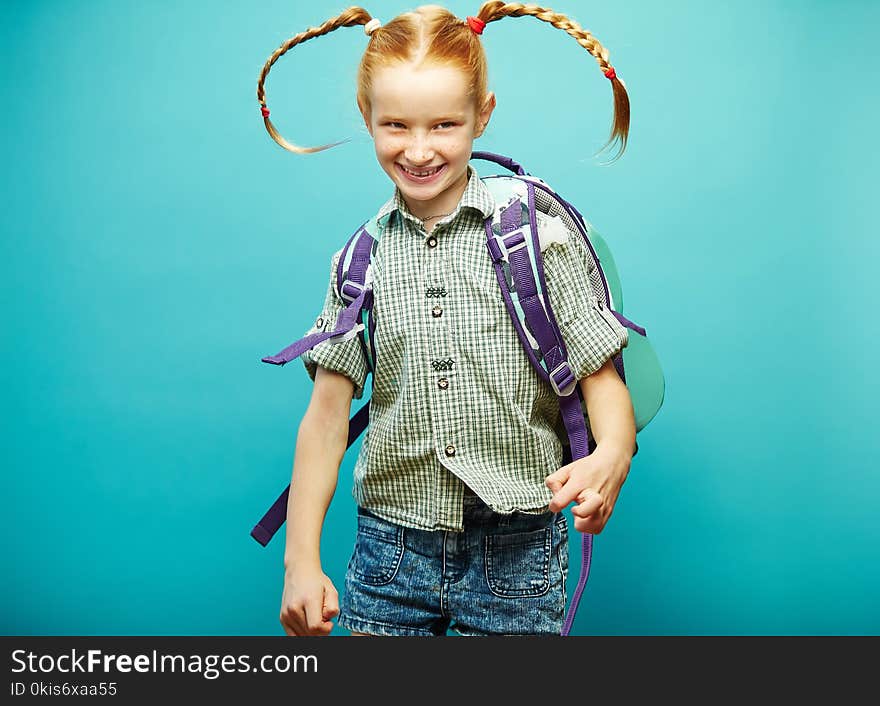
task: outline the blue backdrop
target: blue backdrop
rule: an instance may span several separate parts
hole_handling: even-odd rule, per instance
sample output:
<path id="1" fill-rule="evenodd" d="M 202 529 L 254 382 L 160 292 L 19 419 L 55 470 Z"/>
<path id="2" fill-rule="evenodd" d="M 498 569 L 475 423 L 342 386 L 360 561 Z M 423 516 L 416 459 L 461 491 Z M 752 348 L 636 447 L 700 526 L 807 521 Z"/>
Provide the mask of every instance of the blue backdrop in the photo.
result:
<path id="1" fill-rule="evenodd" d="M 2 631 L 6 634 L 280 634 L 283 538 L 260 549 L 248 531 L 289 480 L 298 423 L 312 386 L 299 361 L 280 369 L 259 362 L 305 332 L 322 304 L 329 256 L 391 192 L 354 105 L 354 75 L 366 38 L 358 26 L 309 43 L 280 59 L 268 77 L 267 96 L 276 126 L 293 141 L 313 145 L 350 136 L 351 142 L 320 155 L 292 156 L 267 137 L 255 95 L 257 74 L 272 51 L 290 36 L 343 10 L 341 3 L 62 0 L 2 4 L 2 252 L 3 530 Z M 576 203 L 611 243 L 625 288 L 627 314 L 647 327 L 668 375 L 665 406 L 640 437 L 640 450 L 608 527 L 596 540 L 593 571 L 574 632 L 582 634 L 880 634 L 877 435 L 867 421 L 877 392 L 877 244 L 870 208 L 876 192 L 878 97 L 870 82 L 880 68 L 870 29 L 879 23 L 880 7 L 874 2 L 748 1 L 734 4 L 629 0 L 615 3 L 556 3 L 604 42 L 631 95 L 632 129 L 628 152 L 610 168 L 593 158 L 611 127 L 611 91 L 592 58 L 564 33 L 529 18 L 492 23 L 484 35 L 498 108 L 478 148 L 511 155 Z M 354 449 L 345 458 L 322 540 L 325 569 L 340 589 L 356 526 L 350 489 Z M 372 0 L 368 10 L 385 20 L 413 6 Z M 458 16 L 476 13 L 478 3 L 448 2 Z"/>

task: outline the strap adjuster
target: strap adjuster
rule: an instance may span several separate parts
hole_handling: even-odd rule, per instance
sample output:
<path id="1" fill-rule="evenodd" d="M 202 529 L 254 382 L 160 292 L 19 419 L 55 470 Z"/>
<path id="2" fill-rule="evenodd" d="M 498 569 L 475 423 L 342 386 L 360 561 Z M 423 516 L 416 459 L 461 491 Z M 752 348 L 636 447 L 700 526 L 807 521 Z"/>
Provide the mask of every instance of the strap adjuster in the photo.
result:
<path id="1" fill-rule="evenodd" d="M 358 323 L 349 330 L 328 338 L 329 342 L 335 345 L 342 343 L 353 338 L 365 328 L 363 323 Z"/>
<path id="2" fill-rule="evenodd" d="M 345 279 L 340 289 L 340 297 L 350 305 L 363 292 L 371 290 L 371 285 L 362 284 L 350 279 Z"/>
<path id="3" fill-rule="evenodd" d="M 527 247 L 526 237 L 522 227 L 512 232 L 502 235 L 493 232 L 492 237 L 487 239 L 487 246 L 494 263 L 503 260 L 510 262 L 510 254 Z"/>
<path id="4" fill-rule="evenodd" d="M 559 396 L 565 397 L 569 395 L 574 391 L 577 381 L 568 361 L 562 361 L 554 370 L 549 373 L 549 381 L 555 393 Z"/>

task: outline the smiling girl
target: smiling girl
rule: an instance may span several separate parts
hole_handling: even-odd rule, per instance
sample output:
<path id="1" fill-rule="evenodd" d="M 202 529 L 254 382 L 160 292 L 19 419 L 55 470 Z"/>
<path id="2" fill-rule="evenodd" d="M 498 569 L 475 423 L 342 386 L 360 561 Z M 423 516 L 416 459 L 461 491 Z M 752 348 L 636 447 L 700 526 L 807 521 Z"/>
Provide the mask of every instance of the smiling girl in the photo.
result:
<path id="1" fill-rule="evenodd" d="M 561 510 L 573 503 L 574 526 L 579 532 L 599 533 L 607 522 L 627 475 L 636 439 L 630 396 L 611 361 L 627 343 L 626 328 L 602 316 L 586 283 L 592 262 L 580 236 L 562 238 L 543 254 L 547 286 L 589 414 L 596 446 L 591 454 L 562 467 L 558 398 L 529 365 L 507 313 L 485 247 L 484 222 L 499 206 L 470 163 L 474 139 L 483 134 L 497 102 L 487 87 L 486 60 L 480 36 L 488 23 L 510 16 L 533 16 L 567 32 L 594 56 L 614 89 L 616 114 L 612 137 L 624 148 L 629 124 L 626 91 L 608 61 L 607 52 L 592 35 L 564 15 L 533 5 L 487 1 L 476 16 L 462 20 L 439 6 L 422 6 L 383 25 L 357 6 L 289 40 L 274 53 L 260 75 L 257 94 L 269 134 L 284 148 L 302 154 L 332 147 L 299 147 L 282 138 L 270 120 L 263 86 L 271 64 L 292 47 L 341 27 L 362 25 L 370 38 L 358 74 L 357 104 L 374 144 L 378 163 L 394 184 L 393 195 L 375 216 L 384 226 L 371 260 L 376 355 L 368 432 L 355 465 L 353 491 L 358 508 L 358 530 L 341 600 L 320 562 L 320 535 L 347 443 L 352 398 L 362 398 L 369 364 L 359 338 L 318 344 L 302 358 L 315 386 L 299 428 L 288 507 L 281 622 L 288 635 L 329 634 L 334 620 L 355 635 L 445 635 L 450 628 L 462 635 L 559 634 L 564 618 L 568 561 L 567 521 Z M 311 332 L 332 330 L 346 305 L 335 286 L 341 250 L 334 254 L 323 308 Z"/>
<path id="2" fill-rule="evenodd" d="M 454 210 L 466 188 L 473 140 L 484 132 L 495 104 L 494 94 L 489 93 L 476 107 L 466 74 L 456 67 L 419 63 L 405 63 L 398 66 L 382 67 L 374 72 L 370 88 L 358 104 L 374 143 L 378 162 L 399 190 L 411 214 L 422 221 L 429 233 L 436 222 Z"/>

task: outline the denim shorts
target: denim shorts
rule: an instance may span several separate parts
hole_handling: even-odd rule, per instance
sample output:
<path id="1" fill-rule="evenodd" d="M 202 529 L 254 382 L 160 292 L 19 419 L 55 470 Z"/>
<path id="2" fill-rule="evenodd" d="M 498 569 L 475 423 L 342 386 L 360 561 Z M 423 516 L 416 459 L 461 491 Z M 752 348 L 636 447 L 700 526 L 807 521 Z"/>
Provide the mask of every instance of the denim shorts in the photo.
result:
<path id="1" fill-rule="evenodd" d="M 508 515 L 495 513 L 473 494 L 465 495 L 463 532 L 412 529 L 385 520 L 363 508 L 358 507 L 358 530 L 354 550 L 347 571 L 337 624 L 350 631 L 389 636 L 446 636 L 448 628 L 462 636 L 505 635 L 560 635 L 566 607 L 566 577 L 568 569 L 568 534 L 565 516 L 561 513 L 526 514 L 518 511 Z"/>

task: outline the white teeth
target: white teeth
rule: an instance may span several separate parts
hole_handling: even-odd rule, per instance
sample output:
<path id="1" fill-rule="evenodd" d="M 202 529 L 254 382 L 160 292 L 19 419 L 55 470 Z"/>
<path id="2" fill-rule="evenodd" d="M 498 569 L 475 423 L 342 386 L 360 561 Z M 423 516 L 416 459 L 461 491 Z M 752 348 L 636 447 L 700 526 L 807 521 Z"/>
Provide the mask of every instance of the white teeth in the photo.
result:
<path id="1" fill-rule="evenodd" d="M 430 176 L 436 173 L 441 167 L 437 167 L 427 170 L 417 171 L 402 167 L 406 172 L 416 177 L 425 177 Z"/>

